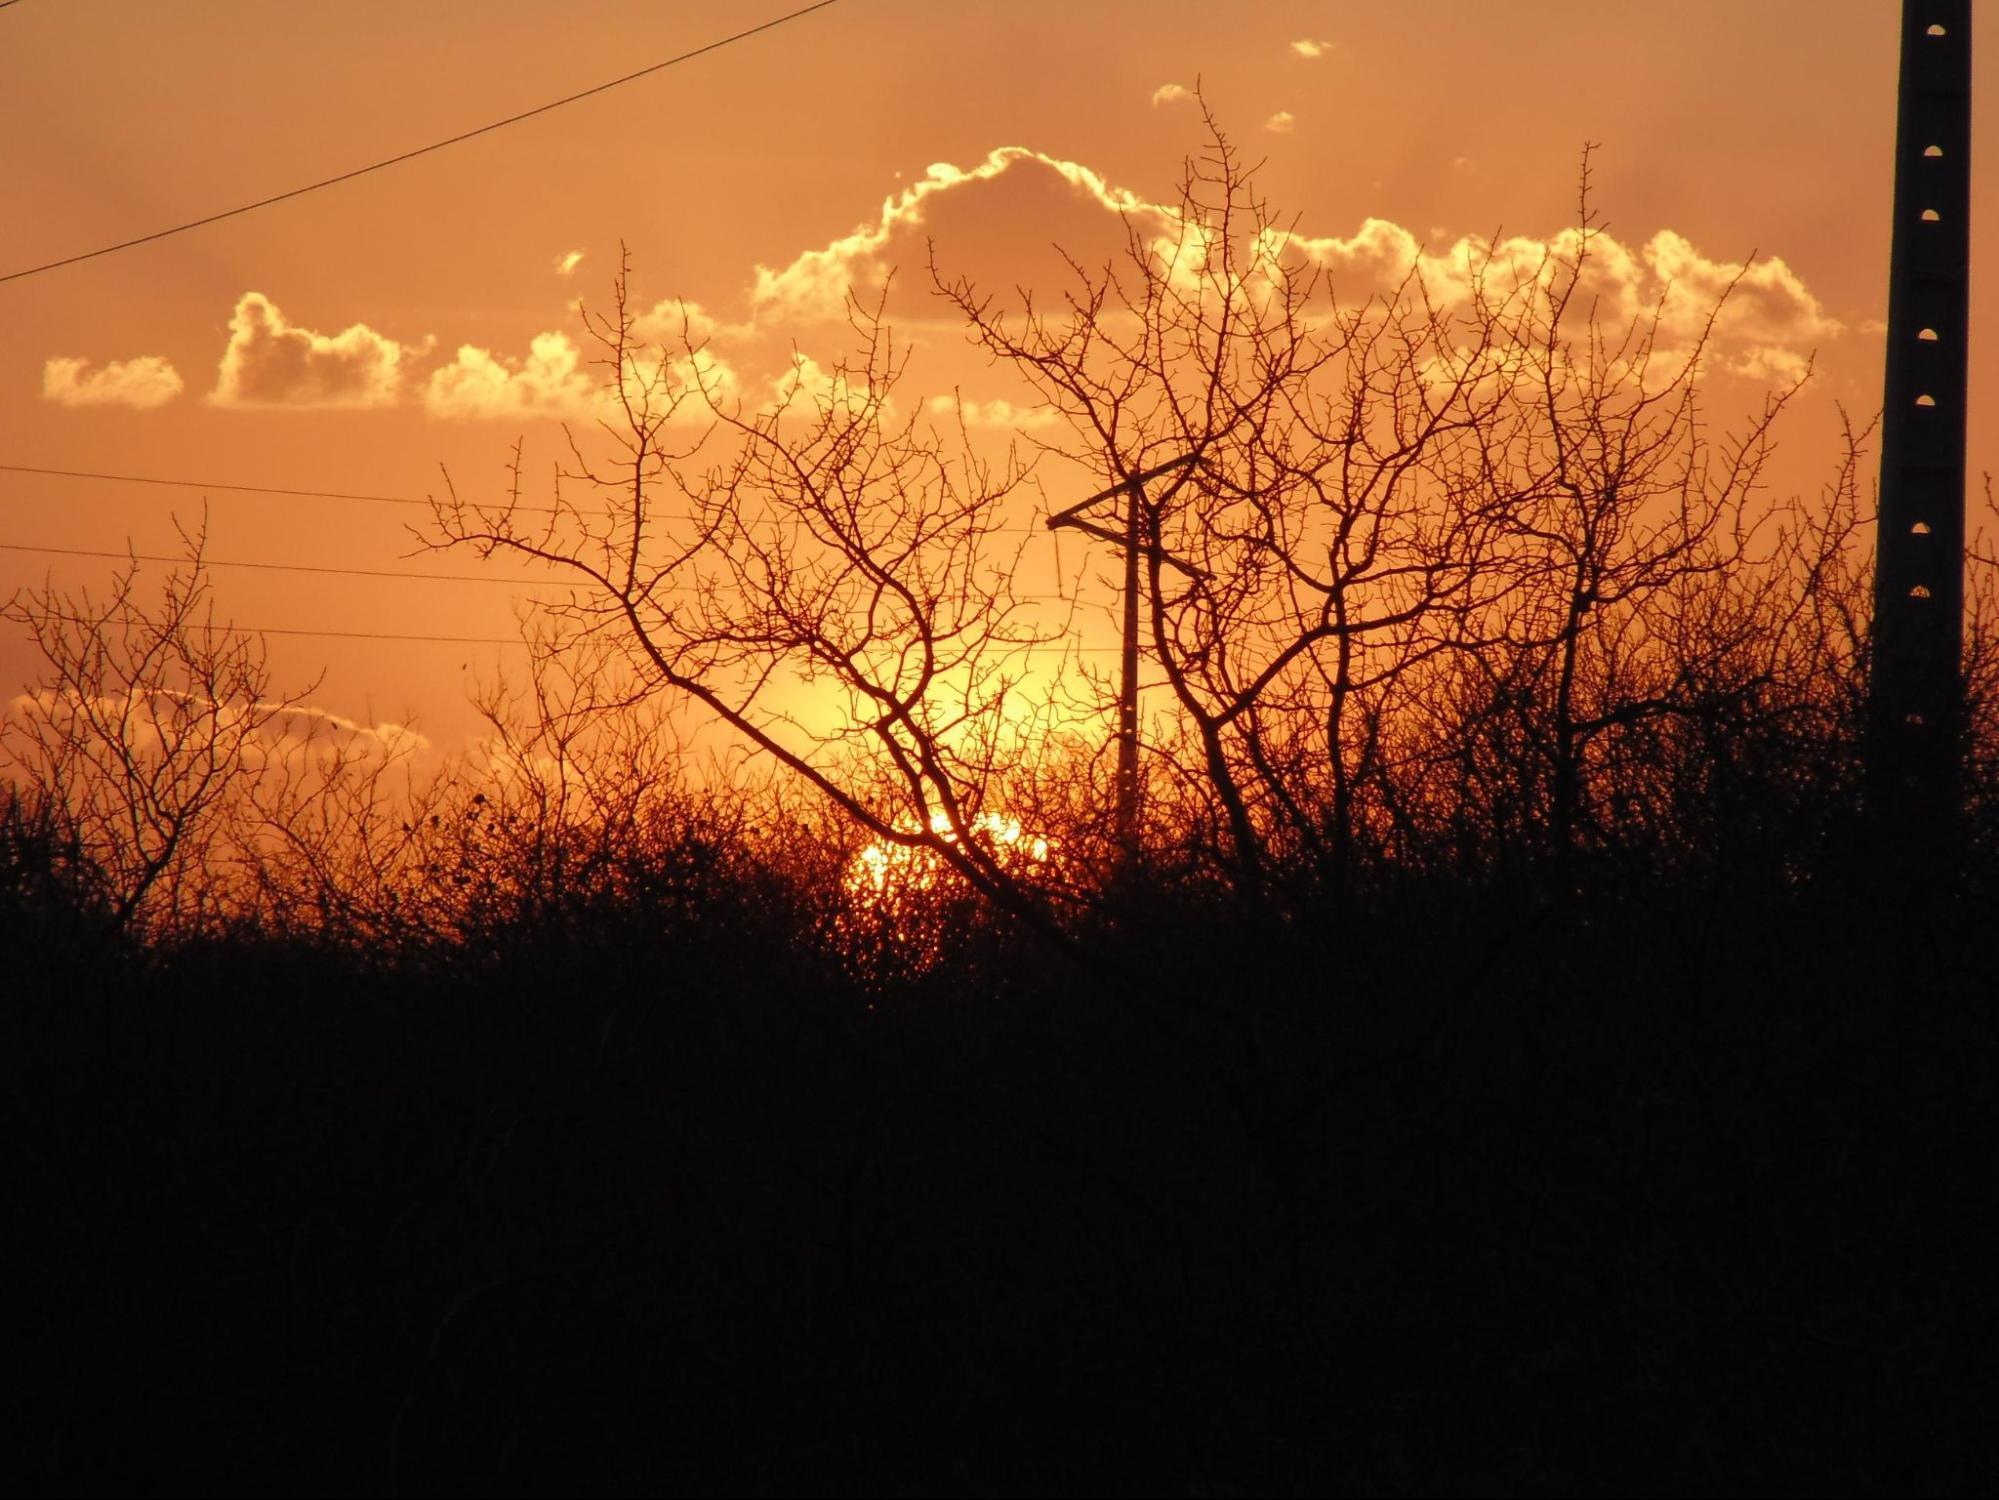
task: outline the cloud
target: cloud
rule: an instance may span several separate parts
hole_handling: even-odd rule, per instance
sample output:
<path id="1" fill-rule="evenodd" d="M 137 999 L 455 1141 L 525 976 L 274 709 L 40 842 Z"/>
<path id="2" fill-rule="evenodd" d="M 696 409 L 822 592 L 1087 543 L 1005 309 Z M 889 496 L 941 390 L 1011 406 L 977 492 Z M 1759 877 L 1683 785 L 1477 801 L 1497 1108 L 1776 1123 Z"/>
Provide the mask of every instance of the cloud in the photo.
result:
<path id="1" fill-rule="evenodd" d="M 850 370 L 843 365 L 826 366 L 795 350 L 788 365 L 769 382 L 775 402 L 782 407 L 796 407 L 805 412 L 825 414 L 839 407 L 856 414 L 873 407 L 892 420 L 896 411 L 892 397 L 867 385 L 865 371 Z"/>
<path id="2" fill-rule="evenodd" d="M 1151 96 L 1151 102 L 1154 107 L 1183 101 L 1193 97 L 1192 91 L 1178 83 L 1167 83 L 1155 89 Z"/>
<path id="3" fill-rule="evenodd" d="M 1678 232 L 1665 228 L 1636 248 L 1603 233 L 1592 236 L 1574 307 L 1614 327 L 1658 314 L 1660 350 L 1689 349 L 1708 329 L 1709 314 L 1727 293 L 1710 331 L 1709 355 L 1719 368 L 1750 378 L 1788 380 L 1804 374 L 1814 347 L 1845 332 L 1795 272 L 1779 257 L 1743 264 L 1711 259 Z M 1573 227 L 1548 237 L 1514 236 L 1492 241 L 1474 234 L 1432 251 L 1409 230 L 1390 221 L 1369 217 L 1351 237 L 1312 238 L 1284 231 L 1266 231 L 1267 241 L 1279 255 L 1303 257 L 1325 269 L 1342 301 L 1392 293 L 1412 275 L 1432 302 L 1449 311 L 1469 303 L 1480 287 L 1496 298 L 1523 286 L 1559 287 L 1574 266 L 1581 239 Z"/>
<path id="4" fill-rule="evenodd" d="M 638 314 L 633 323 L 633 333 L 640 340 L 671 349 L 682 348 L 704 349 L 721 339 L 742 338 L 754 332 L 753 325 L 745 323 L 726 323 L 713 316 L 699 303 L 684 299 L 670 298 L 655 303 L 649 310 Z"/>
<path id="5" fill-rule="evenodd" d="M 219 699 L 183 690 L 159 688 L 86 695 L 73 690 L 44 687 L 14 696 L 5 705 L 3 718 L 22 724 L 44 723 L 66 738 L 91 732 L 90 725 L 117 725 L 126 749 L 148 760 L 160 752 L 171 731 L 178 740 L 190 715 L 211 721 L 217 746 L 233 752 L 238 763 L 250 768 L 320 761 L 323 768 L 336 763 L 383 763 L 432 749 L 431 741 L 412 726 L 391 721 L 368 725 L 312 704 Z"/>
<path id="6" fill-rule="evenodd" d="M 525 358 L 511 359 L 470 344 L 459 347 L 454 361 L 431 372 L 421 391 L 426 415 L 445 420 L 539 419 L 558 420 L 588 416 L 610 416 L 610 393 L 602 369 L 589 366 L 576 342 L 563 332 L 536 334 Z M 629 359 L 634 387 L 656 382 L 668 400 L 683 400 L 680 415 L 689 418 L 708 415 L 705 402 L 685 399 L 704 389 L 718 402 L 734 398 L 740 386 L 734 369 L 703 342 L 718 326 L 693 304 L 662 303 L 636 320 L 633 329 L 638 343 Z M 682 344 L 683 334 L 697 346 L 689 354 Z M 666 347 L 648 347 L 657 339 Z"/>
<path id="7" fill-rule="evenodd" d="M 1067 284 L 1072 267 L 1047 251 L 1052 242 L 1088 266 L 1115 258 L 1131 237 L 1157 257 L 1175 284 L 1197 285 L 1214 249 L 1200 226 L 1182 224 L 1177 206 L 1153 202 L 1110 182 L 1086 165 L 1016 146 L 1000 148 L 971 169 L 940 163 L 884 200 L 878 219 L 778 267 L 758 266 L 751 294 L 752 325 L 735 327 L 731 338 L 810 321 L 844 322 L 849 287 L 864 295 L 885 285 L 895 266 L 923 266 L 935 241 L 937 259 L 949 274 L 966 274 L 981 288 L 1037 288 L 1046 295 Z M 1782 379 L 1805 370 L 1812 349 L 1845 332 L 1791 267 L 1776 257 L 1744 265 L 1710 257 L 1676 231 L 1663 228 L 1641 243 L 1594 233 L 1572 313 L 1614 328 L 1659 314 L 1657 369 L 1669 368 L 1668 353 L 1693 349 L 1719 296 L 1731 287 L 1706 348 L 1709 368 L 1759 379 Z M 1488 296 L 1559 284 L 1573 266 L 1581 237 L 1574 228 L 1543 235 L 1427 237 L 1386 218 L 1366 218 L 1351 235 L 1316 237 L 1274 225 L 1261 232 L 1270 260 L 1319 265 L 1342 306 L 1421 290 L 1444 311 L 1462 309 L 1482 287 Z M 967 420 L 998 426 L 1020 426 L 1021 410 L 969 401 Z"/>
<path id="8" fill-rule="evenodd" d="M 689 399 L 681 415 L 705 418 L 710 400 L 718 406 L 737 400 L 742 392 L 742 378 L 725 349 L 733 351 L 757 334 L 753 322 L 724 322 L 709 314 L 701 304 L 683 299 L 665 299 L 634 319 L 634 337 L 651 346 L 641 366 L 651 376 L 662 377 L 668 393 Z"/>
<path id="9" fill-rule="evenodd" d="M 580 350 L 566 334 L 546 331 L 533 338 L 526 359 L 510 361 L 471 344 L 459 346 L 454 362 L 433 371 L 423 387 L 422 400 L 426 415 L 443 419 L 565 418 L 583 414 L 599 399 L 599 381 L 583 368 Z"/>
<path id="10" fill-rule="evenodd" d="M 1795 380 L 1805 373 L 1810 349 L 1844 331 L 1786 262 L 1774 256 L 1746 266 L 1708 259 L 1679 233 L 1662 229 L 1648 241 L 1641 254 L 1657 281 L 1671 288 L 1663 314 L 1668 324 L 1681 339 L 1693 339 L 1705 324 L 1707 311 L 1726 290 L 1728 299 L 1715 320 L 1714 335 L 1735 372 L 1754 378 Z"/>
<path id="11" fill-rule="evenodd" d="M 394 405 L 400 390 L 404 345 L 357 322 L 331 337 L 290 324 L 273 301 L 253 290 L 238 299 L 231 322 L 231 336 L 218 369 L 218 381 L 208 401 L 223 407 L 274 406 L 329 409 L 377 408 Z"/>
<path id="12" fill-rule="evenodd" d="M 967 426 L 1013 429 L 1038 428 L 1054 425 L 1062 420 L 1058 412 L 1044 405 L 1020 406 L 1003 399 L 981 401 L 951 396 L 935 396 L 927 403 L 928 410 L 935 417 L 952 420 L 962 419 Z"/>
<path id="13" fill-rule="evenodd" d="M 1272 133 L 1287 134 L 1292 132 L 1295 126 L 1295 118 L 1289 111 L 1278 111 L 1269 117 L 1264 123 L 1263 129 Z"/>
<path id="14" fill-rule="evenodd" d="M 989 250 L 1010 230 L 1017 235 L 1032 225 L 1031 239 L 1045 249 L 1048 242 L 1065 243 L 1062 229 L 1049 227 L 1065 209 L 1148 217 L 1164 224 L 1170 212 L 1110 183 L 1090 167 L 1018 146 L 995 148 L 981 164 L 967 170 L 946 162 L 931 165 L 921 179 L 885 199 L 878 218 L 818 249 L 805 251 L 783 267 L 757 266 L 751 293 L 752 312 L 759 322 L 767 318 L 844 321 L 850 287 L 862 293 L 881 290 L 897 264 L 922 264 L 927 250 L 920 234 L 940 202 L 974 188 L 989 187 L 1025 168 L 1033 183 L 1022 190 L 1041 193 L 1025 213 L 987 216 L 966 240 L 983 242 Z"/>
<path id="15" fill-rule="evenodd" d="M 262 735 L 270 759 L 296 758 L 300 750 L 310 748 L 348 762 L 385 762 L 396 757 L 418 754 L 433 748 L 430 739 L 409 724 L 387 721 L 369 725 L 311 704 L 258 704 L 259 710 L 268 716 Z"/>
<path id="16" fill-rule="evenodd" d="M 557 257 L 554 263 L 555 273 L 561 277 L 571 277 L 585 257 L 585 251 L 577 248 Z"/>
<path id="17" fill-rule="evenodd" d="M 184 381 L 169 361 L 159 356 L 145 356 L 123 361 L 113 361 L 98 370 L 85 374 L 89 361 L 77 358 L 51 358 L 45 363 L 42 387 L 43 397 L 68 407 L 116 405 L 141 410 L 154 409 L 174 399 L 184 388 Z"/>
<path id="18" fill-rule="evenodd" d="M 1295 56 L 1307 60 L 1318 60 L 1332 50 L 1335 44 L 1329 40 L 1308 38 L 1290 42 L 1289 49 Z"/>

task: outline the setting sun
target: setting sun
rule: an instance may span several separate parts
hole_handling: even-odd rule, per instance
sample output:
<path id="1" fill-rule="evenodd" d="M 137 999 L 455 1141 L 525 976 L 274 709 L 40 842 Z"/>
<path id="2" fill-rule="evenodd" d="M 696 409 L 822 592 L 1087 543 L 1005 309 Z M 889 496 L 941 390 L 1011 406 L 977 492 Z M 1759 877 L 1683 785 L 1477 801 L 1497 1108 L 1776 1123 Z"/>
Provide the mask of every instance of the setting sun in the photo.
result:
<path id="1" fill-rule="evenodd" d="M 935 889 L 944 872 L 942 857 L 933 849 L 914 844 L 877 841 L 866 845 L 852 860 L 844 885 L 853 896 L 889 900 L 903 892 L 925 892 Z M 1048 862 L 1053 846 L 1047 838 L 1025 834 L 1019 820 L 988 812 L 975 815 L 970 824 L 971 836 L 989 846 L 1006 867 L 1026 874 Z M 929 830 L 942 844 L 956 843 L 949 816 L 939 812 L 931 817 Z"/>

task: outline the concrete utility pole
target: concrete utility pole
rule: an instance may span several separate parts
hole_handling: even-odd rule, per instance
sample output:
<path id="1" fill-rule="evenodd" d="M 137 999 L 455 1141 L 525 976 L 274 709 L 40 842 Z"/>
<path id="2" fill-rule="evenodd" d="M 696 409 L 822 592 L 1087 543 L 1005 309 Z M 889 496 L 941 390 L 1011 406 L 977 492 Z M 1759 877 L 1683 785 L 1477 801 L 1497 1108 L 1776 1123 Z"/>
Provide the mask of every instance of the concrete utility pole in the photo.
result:
<path id="1" fill-rule="evenodd" d="M 1870 805 L 1885 842 L 1910 855 L 1948 860 L 1960 809 L 1961 651 L 1964 588 L 1972 0 L 1903 0 L 1876 574 L 1867 773 Z"/>
<path id="2" fill-rule="evenodd" d="M 1140 789 L 1138 761 L 1139 633 L 1140 557 L 1157 549 L 1157 539 L 1148 535 L 1144 487 L 1152 481 L 1197 463 L 1198 451 L 1137 473 L 1047 519 L 1049 529 L 1073 528 L 1121 547 L 1125 553 L 1121 679 L 1118 703 L 1118 754 L 1115 787 L 1115 831 L 1127 862 L 1137 857 Z M 1127 499 L 1123 534 L 1082 518 L 1082 513 L 1119 495 Z M 1198 571 L 1161 552 L 1162 560 L 1187 573 Z M 1184 476 L 1167 491 L 1169 497 L 1184 480 Z"/>

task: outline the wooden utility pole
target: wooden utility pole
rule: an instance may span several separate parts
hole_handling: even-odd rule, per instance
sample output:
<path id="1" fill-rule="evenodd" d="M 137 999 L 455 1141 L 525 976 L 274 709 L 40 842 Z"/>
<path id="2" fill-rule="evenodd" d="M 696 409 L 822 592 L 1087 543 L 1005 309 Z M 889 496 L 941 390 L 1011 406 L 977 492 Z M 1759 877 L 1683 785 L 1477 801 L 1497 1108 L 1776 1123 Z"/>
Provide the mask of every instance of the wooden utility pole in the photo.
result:
<path id="1" fill-rule="evenodd" d="M 1122 641 L 1115 796 L 1115 833 L 1127 862 L 1135 860 L 1138 848 L 1140 785 L 1138 765 L 1139 635 L 1140 557 L 1155 550 L 1157 542 L 1148 538 L 1145 487 L 1152 481 L 1198 462 L 1198 451 L 1135 474 L 1047 519 L 1049 529 L 1073 528 L 1121 547 L 1124 553 Z M 1120 496 L 1127 502 L 1123 535 L 1081 517 L 1088 509 Z M 1162 553 L 1161 559 L 1190 574 L 1197 571 Z"/>
<path id="2" fill-rule="evenodd" d="M 1971 0 L 1903 0 L 1894 197 L 1867 754 L 1869 804 L 1882 838 L 1891 848 L 1919 860 L 1949 862 L 1960 810 L 1961 652 L 1964 588 L 1971 74 Z"/>

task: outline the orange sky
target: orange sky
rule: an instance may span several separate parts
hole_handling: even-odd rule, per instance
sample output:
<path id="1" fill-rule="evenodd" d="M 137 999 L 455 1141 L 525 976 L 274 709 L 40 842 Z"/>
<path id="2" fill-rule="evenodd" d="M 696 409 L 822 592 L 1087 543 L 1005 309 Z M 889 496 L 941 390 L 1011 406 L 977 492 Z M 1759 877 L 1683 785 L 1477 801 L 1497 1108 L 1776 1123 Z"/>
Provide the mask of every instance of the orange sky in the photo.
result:
<path id="1" fill-rule="evenodd" d="M 1109 243 L 1108 199 L 1169 200 L 1183 155 L 1199 145 L 1198 115 L 1166 86 L 1201 84 L 1225 125 L 1266 164 L 1260 184 L 1344 274 L 1365 279 L 1409 245 L 1441 253 L 1466 234 L 1549 237 L 1570 222 L 1581 143 L 1597 141 L 1597 200 L 1644 296 L 1667 274 L 1696 290 L 1753 251 L 1769 259 L 1722 354 L 1740 372 L 1779 371 L 1816 350 L 1819 374 L 1786 427 L 1781 481 L 1808 493 L 1831 468 L 1834 402 L 1868 417 L 1878 405 L 1898 18 L 1889 0 L 1800 0 L 1632 6 L 1588 2 L 1202 5 L 1171 0 L 1012 0 L 1007 5 L 846 0 L 832 9 L 603 96 L 383 173 L 158 244 L 0 286 L 0 463 L 386 495 L 425 495 L 445 462 L 467 490 L 495 484 L 516 435 L 547 462 L 573 396 L 563 365 L 574 297 L 602 298 L 621 238 L 631 246 L 641 300 L 687 297 L 723 325 L 715 347 L 747 393 L 766 390 L 793 347 L 824 361 L 842 349 L 826 292 L 902 263 L 892 316 L 917 338 L 910 392 L 1007 397 L 926 296 L 925 235 L 949 264 L 1001 282 L 1052 277 L 1049 243 Z M 787 7 L 499 0 L 293 6 L 32 0 L 0 11 L 0 273 L 96 247 L 390 155 L 673 55 Z M 219 569 L 220 612 L 251 626 L 489 636 L 513 634 L 507 588 Z M 442 744 L 470 731 L 465 675 L 506 655 L 497 649 L 272 637 L 280 687 L 324 674 L 317 701 L 368 722 L 413 716 Z M 400 561 L 418 513 L 393 506 L 214 493 L 209 503 L 212 557 L 468 572 L 472 559 Z M 197 516 L 201 492 L 0 474 L 0 544 L 171 551 L 173 515 Z M 1999 383 L 1999 285 L 1980 277 L 1973 289 L 1973 412 Z M 110 563 L 0 550 L 0 598 L 23 583 L 102 580 Z M 1974 234 L 1993 224 L 1999 148 L 1990 110 L 1976 117 Z M 0 691 L 33 670 L 17 636 L 0 637 Z M 1999 467 L 1991 426 L 1972 419 L 1971 472 Z M 1722 414 L 1753 400 L 1751 381 L 1724 377 L 1714 399 Z M 1978 76 L 1993 77 L 1999 29 L 1981 36 Z"/>

